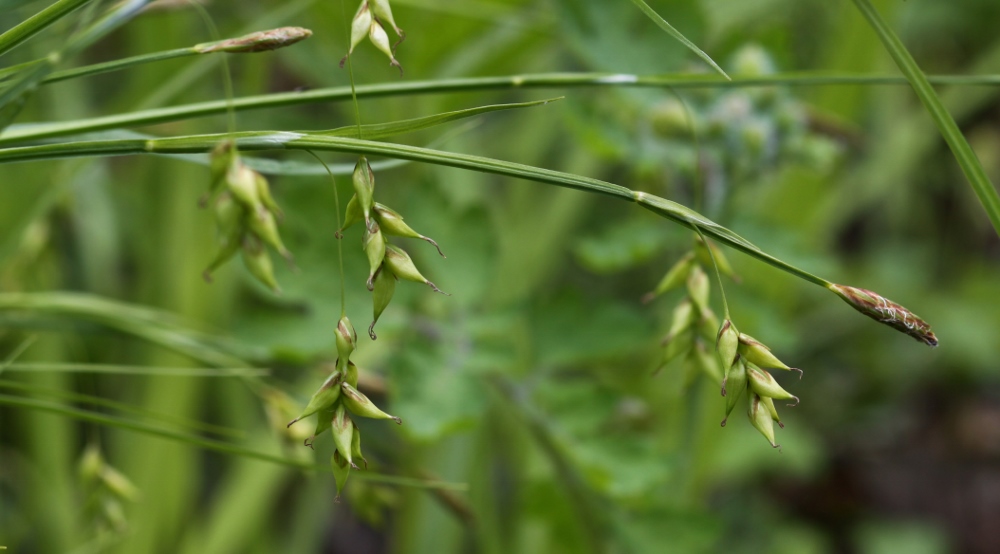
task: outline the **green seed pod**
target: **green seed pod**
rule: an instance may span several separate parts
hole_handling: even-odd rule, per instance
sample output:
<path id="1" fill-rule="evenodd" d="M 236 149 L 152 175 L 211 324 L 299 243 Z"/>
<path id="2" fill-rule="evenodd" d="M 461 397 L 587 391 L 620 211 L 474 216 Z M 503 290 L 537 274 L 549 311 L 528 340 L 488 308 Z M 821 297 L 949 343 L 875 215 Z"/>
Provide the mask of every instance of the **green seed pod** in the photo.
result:
<path id="1" fill-rule="evenodd" d="M 776 400 L 794 400 L 796 405 L 800 400 L 781 387 L 769 372 L 762 370 L 751 364 L 747 369 L 747 375 L 751 389 L 757 394 L 761 396 L 766 396 Z"/>
<path id="2" fill-rule="evenodd" d="M 226 183 L 228 189 L 234 198 L 244 206 L 247 210 L 254 211 L 263 210 L 258 191 L 255 172 L 240 162 L 236 161 L 230 165 L 226 175 Z"/>
<path id="3" fill-rule="evenodd" d="M 721 422 L 724 427 L 730 414 L 738 402 L 741 396 L 748 387 L 747 369 L 742 358 L 738 358 L 732 365 L 722 384 L 722 394 L 726 399 L 726 418 Z"/>
<path id="4" fill-rule="evenodd" d="M 345 370 L 350 356 L 356 348 L 357 340 L 357 335 L 355 330 L 348 317 L 345 314 L 339 321 L 335 332 L 336 344 L 339 356 L 338 361 L 338 370 L 343 371 Z"/>
<path id="5" fill-rule="evenodd" d="M 369 328 L 369 335 L 372 340 L 376 340 L 377 336 L 374 331 L 374 327 L 383 312 L 390 302 L 394 293 L 396 282 L 396 276 L 383 264 L 376 274 L 374 282 L 373 295 L 373 320 Z"/>
<path id="6" fill-rule="evenodd" d="M 348 362 L 344 377 L 343 382 L 348 384 L 357 389 L 359 377 L 359 372 L 357 366 L 352 362 Z"/>
<path id="7" fill-rule="evenodd" d="M 774 356 L 768 347 L 748 335 L 741 333 L 739 336 L 739 341 L 738 352 L 749 362 L 764 368 L 789 370 L 799 372 L 801 378 L 802 370 L 789 367 Z"/>
<path id="8" fill-rule="evenodd" d="M 280 294 L 281 290 L 273 274 L 273 265 L 267 251 L 255 236 L 247 236 L 243 242 L 242 255 L 245 265 L 252 275 L 276 294 Z"/>
<path id="9" fill-rule="evenodd" d="M 437 243 L 433 240 L 416 232 L 405 223 L 401 215 L 387 207 L 379 203 L 375 203 L 374 206 L 375 215 L 380 225 L 383 232 L 388 235 L 399 236 L 407 238 L 417 238 L 428 242 L 436 248 L 441 256 L 446 258 Z"/>
<path id="10" fill-rule="evenodd" d="M 401 40 L 405 37 L 405 33 L 397 26 L 394 20 L 389 3 L 389 0 L 369 0 L 370 8 L 375 16 L 382 22 L 387 22 L 401 39 Z"/>
<path id="11" fill-rule="evenodd" d="M 350 473 L 351 466 L 344 457 L 340 453 L 337 449 L 331 459 L 332 472 L 334 473 L 337 490 L 337 495 L 335 499 L 336 504 L 340 502 L 340 496 L 343 491 Z"/>
<path id="12" fill-rule="evenodd" d="M 718 359 L 701 341 L 696 342 L 692 351 L 694 358 L 695 365 L 715 383 L 721 384 L 723 377 L 722 371 Z"/>
<path id="13" fill-rule="evenodd" d="M 685 299 L 675 308 L 672 314 L 671 326 L 667 334 L 661 341 L 661 345 L 668 345 L 676 337 L 688 330 L 691 326 L 694 320 L 694 308 L 690 299 Z"/>
<path id="14" fill-rule="evenodd" d="M 254 172 L 258 195 L 263 205 L 279 220 L 283 220 L 284 216 L 283 212 L 277 204 L 271 195 L 269 183 L 265 177 L 258 172 Z"/>
<path id="15" fill-rule="evenodd" d="M 344 221 L 342 226 L 336 233 L 337 238 L 341 238 L 344 231 L 359 221 L 363 221 L 364 217 L 356 194 L 353 195 L 346 208 Z"/>
<path id="16" fill-rule="evenodd" d="M 728 375 L 728 370 L 733 364 L 737 355 L 739 339 L 739 332 L 728 318 L 723 323 L 719 331 L 716 336 L 716 350 L 719 356 L 725 374 Z"/>
<path id="17" fill-rule="evenodd" d="M 331 429 L 336 447 L 341 454 L 353 468 L 357 468 L 353 461 L 351 445 L 352 447 L 354 424 L 347 413 L 343 401 L 336 406 L 333 418 L 331 422 Z"/>
<path id="18" fill-rule="evenodd" d="M 720 327 L 720 323 L 717 317 L 711 309 L 703 309 L 701 311 L 697 326 L 698 334 L 701 338 L 710 343 L 715 341 Z"/>
<path id="19" fill-rule="evenodd" d="M 407 280 L 426 284 L 431 287 L 434 291 L 447 295 L 449 295 L 442 291 L 433 283 L 428 280 L 418 271 L 409 255 L 401 249 L 390 244 L 386 246 L 385 257 L 385 261 L 386 265 L 396 277 Z"/>
<path id="20" fill-rule="evenodd" d="M 386 32 L 377 19 L 372 22 L 369 32 L 369 37 L 373 44 L 390 59 L 390 65 L 398 68 L 402 76 L 403 71 L 402 67 L 395 58 Z"/>
<path id="21" fill-rule="evenodd" d="M 700 265 L 695 264 L 692 268 L 688 276 L 687 283 L 687 288 L 690 296 L 699 310 L 706 310 L 709 306 L 710 285 L 707 275 Z"/>
<path id="22" fill-rule="evenodd" d="M 361 446 L 360 431 L 356 425 L 352 421 L 353 431 L 351 447 L 351 454 L 354 460 L 361 460 L 366 470 L 368 466 L 367 460 L 364 457 L 361 450 Z"/>
<path id="23" fill-rule="evenodd" d="M 356 164 L 352 177 L 352 182 L 357 200 L 361 210 L 366 226 L 370 226 L 371 213 L 373 208 L 373 199 L 375 183 L 374 176 L 370 166 L 363 155 Z"/>
<path id="24" fill-rule="evenodd" d="M 101 514 L 103 518 L 112 529 L 117 533 L 126 533 L 128 526 L 123 507 L 120 501 L 110 497 L 106 497 L 101 500 Z"/>
<path id="25" fill-rule="evenodd" d="M 211 273 L 231 258 L 239 251 L 244 231 L 244 225 L 243 221 L 245 210 L 241 205 L 233 199 L 230 193 L 224 192 L 215 199 L 213 210 L 217 226 L 217 232 L 220 244 L 220 248 L 210 264 L 203 272 L 204 279 L 208 282 L 212 282 Z"/>
<path id="26" fill-rule="evenodd" d="M 759 398 L 761 398 L 761 402 L 767 409 L 771 417 L 774 422 L 778 423 L 779 427 L 784 428 L 784 425 L 781 421 L 773 402 L 773 399 L 769 397 L 764 396 Z"/>
<path id="27" fill-rule="evenodd" d="M 695 240 L 695 248 L 694 252 L 698 262 L 706 267 L 711 268 L 717 266 L 720 273 L 738 282 L 740 281 L 739 277 L 734 271 L 730 263 L 722 250 L 712 243 L 706 244 L 699 235 Z M 711 250 L 711 255 L 708 251 Z"/>
<path id="28" fill-rule="evenodd" d="M 247 222 L 250 229 L 265 243 L 276 249 L 281 256 L 290 261 L 293 257 L 281 240 L 274 215 L 267 209 L 253 211 L 247 215 Z"/>
<path id="29" fill-rule="evenodd" d="M 89 486 L 94 483 L 99 479 L 101 470 L 105 463 L 97 445 L 92 443 L 88 445 L 80 459 L 78 466 L 78 471 L 81 481 Z"/>
<path id="30" fill-rule="evenodd" d="M 341 395 L 341 385 L 345 374 L 338 371 L 334 371 L 313 395 L 310 400 L 307 406 L 302 413 L 287 425 L 288 427 L 306 417 L 325 409 L 331 408 Z"/>
<path id="31" fill-rule="evenodd" d="M 664 354 L 660 365 L 657 369 L 655 373 L 657 373 L 679 356 L 690 351 L 693 343 L 693 334 L 689 329 L 671 338 L 664 349 Z"/>
<path id="32" fill-rule="evenodd" d="M 694 262 L 694 257 L 693 253 L 688 253 L 672 266 L 661 280 L 653 291 L 646 294 L 643 298 L 643 302 L 647 303 L 651 301 L 655 298 L 679 286 L 685 282 Z"/>
<path id="33" fill-rule="evenodd" d="M 139 496 L 139 491 L 131 481 L 123 474 L 106 463 L 100 468 L 100 479 L 110 492 L 122 500 L 133 502 L 137 500 Z"/>
<path id="34" fill-rule="evenodd" d="M 329 407 L 318 411 L 317 417 L 317 423 L 312 435 L 304 440 L 304 445 L 313 448 L 314 442 L 316 438 L 331 429 L 331 424 L 335 411 L 334 407 Z"/>
<path id="35" fill-rule="evenodd" d="M 781 447 L 775 441 L 773 423 L 773 419 L 770 413 L 762 401 L 760 396 L 756 394 L 748 394 L 749 400 L 748 417 L 753 425 L 768 441 L 774 448 Z"/>
<path id="36" fill-rule="evenodd" d="M 358 44 L 364 40 L 367 36 L 373 20 L 373 15 L 366 0 L 360 6 L 352 21 L 351 32 L 351 43 L 348 55 L 352 53 Z"/>
<path id="37" fill-rule="evenodd" d="M 214 147 L 209 156 L 210 164 L 209 163 L 210 171 L 209 195 L 214 195 L 222 185 L 230 168 L 237 156 L 235 145 L 234 141 L 226 139 L 222 141 Z"/>
<path id="38" fill-rule="evenodd" d="M 401 424 L 401 418 L 387 414 L 378 408 L 369 398 L 352 386 L 346 383 L 341 383 L 343 403 L 351 413 L 363 417 L 375 419 L 389 419 L 394 420 L 397 424 Z"/>
<path id="39" fill-rule="evenodd" d="M 386 256 L 387 244 L 379 226 L 377 222 L 371 221 L 367 228 L 363 238 L 363 247 L 370 265 L 370 273 L 367 282 L 367 289 L 373 292 L 375 275 L 382 266 Z"/>

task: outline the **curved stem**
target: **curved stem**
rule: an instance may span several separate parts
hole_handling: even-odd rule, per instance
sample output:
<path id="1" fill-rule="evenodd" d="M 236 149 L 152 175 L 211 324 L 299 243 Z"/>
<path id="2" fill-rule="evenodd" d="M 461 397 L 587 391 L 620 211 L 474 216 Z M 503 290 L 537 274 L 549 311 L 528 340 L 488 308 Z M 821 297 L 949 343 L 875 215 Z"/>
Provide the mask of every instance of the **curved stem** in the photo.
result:
<path id="1" fill-rule="evenodd" d="M 772 256 L 730 230 L 706 218 L 699 213 L 676 202 L 593 178 L 489 158 L 410 146 L 339 137 L 302 133 L 278 132 L 242 132 L 231 136 L 242 151 L 283 149 L 302 150 L 319 150 L 382 156 L 454 167 L 526 179 L 547 184 L 602 194 L 637 203 L 647 209 L 696 231 L 700 230 L 718 241 L 793 275 L 826 288 L 831 286 L 830 282 Z M 203 153 L 209 151 L 220 140 L 228 136 L 215 134 L 148 140 L 134 139 L 72 142 L 15 148 L 0 149 L 0 163 L 73 157 L 157 153 Z"/>
<path id="2" fill-rule="evenodd" d="M 784 86 L 874 85 L 905 85 L 909 82 L 903 77 L 883 75 L 801 73 L 787 73 L 751 78 L 739 78 L 729 81 L 716 77 L 686 74 L 670 74 L 655 76 L 643 76 L 628 74 L 587 73 L 548 73 L 542 74 L 383 83 L 357 86 L 356 91 L 358 98 L 363 98 L 515 88 L 535 88 L 539 89 L 620 86 L 655 88 L 734 88 Z M 29 124 L 4 131 L 0 136 L 0 144 L 77 134 L 124 127 L 136 127 L 219 114 L 227 111 L 229 103 L 225 100 L 196 103 L 64 122 Z M 333 87 L 306 91 L 278 93 L 237 98 L 232 103 L 232 108 L 237 111 L 274 108 L 346 100 L 352 97 L 350 87 Z M 930 83 L 975 86 L 1000 86 L 1000 75 L 964 76 L 960 75 L 928 76 Z"/>

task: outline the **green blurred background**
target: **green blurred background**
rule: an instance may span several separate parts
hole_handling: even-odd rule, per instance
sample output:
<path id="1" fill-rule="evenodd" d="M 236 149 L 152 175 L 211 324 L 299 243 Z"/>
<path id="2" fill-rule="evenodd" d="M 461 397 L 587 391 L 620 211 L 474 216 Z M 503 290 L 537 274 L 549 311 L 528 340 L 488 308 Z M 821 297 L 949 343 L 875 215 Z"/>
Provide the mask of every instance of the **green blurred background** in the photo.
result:
<path id="1" fill-rule="evenodd" d="M 806 376 L 778 379 L 803 402 L 782 412 L 781 451 L 771 449 L 738 410 L 724 429 L 718 386 L 676 361 L 652 376 L 663 355 L 659 342 L 683 293 L 671 292 L 644 306 L 639 300 L 692 244 L 691 232 L 636 207 L 590 194 L 418 163 L 376 171 L 377 197 L 442 246 L 446 260 L 420 241 L 404 244 L 424 273 L 452 297 L 404 282 L 379 324 L 379 340 L 363 339 L 354 359 L 363 369 L 362 388 L 405 424 L 361 421 L 371 472 L 429 481 L 430 486 L 397 486 L 353 472 L 341 504 L 328 472 L 300 470 L 26 408 L 0 407 L 0 544 L 17 553 L 508 552 L 986 553 L 1000 551 L 1000 243 L 930 118 L 907 86 L 840 85 L 775 88 L 500 90 L 362 100 L 363 122 L 386 122 L 486 104 L 568 96 L 560 102 L 404 136 L 397 140 L 592 176 L 690 204 L 777 256 L 832 280 L 879 291 L 930 321 L 942 344 L 933 350 L 857 314 L 828 293 L 738 253 L 728 254 L 742 281 L 725 285 L 734 320 Z M 272 369 L 269 382 L 302 405 L 329 371 L 340 304 L 334 193 L 327 177 L 274 176 L 271 185 L 287 216 L 281 231 L 301 271 L 277 267 L 284 295 L 272 296 L 233 261 L 208 285 L 200 277 L 217 244 L 210 213 L 197 207 L 208 178 L 207 168 L 162 156 L 3 165 L 0 174 L 0 357 L 33 340 L 16 361 L 205 367 L 212 355 Z M 396 20 L 408 35 L 396 54 L 406 71 L 402 81 L 542 72 L 707 73 L 708 69 L 625 0 L 392 0 Z M 852 3 L 811 0 L 657 0 L 648 3 L 734 75 L 810 70 L 895 74 L 894 64 Z M 266 414 L 267 402 L 238 378 L 28 371 L 11 368 L 0 375 L 1 393 L 54 401 L 191 433 L 204 433 L 181 421 L 201 421 L 237 432 L 223 438 L 250 450 L 326 465 L 332 450 L 327 439 L 306 450 Z M 314 37 L 278 52 L 229 57 L 237 96 L 344 85 L 345 21 L 357 7 L 337 0 L 242 1 L 206 1 L 223 37 L 287 24 L 309 27 Z M 222 98 L 221 57 L 166 62 L 40 88 L 16 122 L 57 121 Z M 927 73 L 1000 74 L 999 4 L 993 0 L 875 2 Z M 79 64 L 191 45 L 213 38 L 196 11 L 183 6 L 147 12 L 85 52 Z M 994 181 L 1000 180 L 1000 98 L 997 87 L 951 86 L 938 89 Z M 137 486 L 138 498 L 120 504 L 125 525 L 110 527 L 78 476 L 79 459 L 89 444 Z M 239 129 L 324 129 L 353 124 L 353 106 L 343 102 L 239 113 Z M 362 331 L 371 310 L 358 229 L 344 238 L 348 314 Z M 370 44 L 363 43 L 352 64 L 358 83 L 399 82 L 400 76 Z M 6 56 L 4 65 L 45 56 L 78 24 L 73 16 Z M 19 293 L 71 292 L 104 315 L 25 305 Z M 158 308 L 183 318 L 176 336 L 156 339 L 158 326 L 102 299 Z M 226 131 L 225 117 L 211 117 L 141 129 L 160 136 Z M 65 392 L 103 397 L 156 413 L 130 413 L 79 403 Z M 46 5 L 39 1 L 5 6 L 0 21 L 5 30 Z M 211 354 L 193 355 L 187 341 L 203 340 Z M 348 177 L 337 180 L 342 204 L 352 194 Z M 324 156 L 350 169 L 354 158 Z M 436 489 L 438 480 L 465 486 Z M 280 155 L 308 164 L 308 155 Z"/>

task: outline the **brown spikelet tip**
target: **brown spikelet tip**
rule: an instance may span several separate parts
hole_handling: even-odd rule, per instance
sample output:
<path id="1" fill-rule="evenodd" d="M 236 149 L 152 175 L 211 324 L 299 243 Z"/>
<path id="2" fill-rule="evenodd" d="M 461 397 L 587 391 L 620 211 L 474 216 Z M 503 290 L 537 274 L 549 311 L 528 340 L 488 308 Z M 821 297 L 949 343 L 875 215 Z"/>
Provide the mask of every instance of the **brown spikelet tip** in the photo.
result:
<path id="1" fill-rule="evenodd" d="M 721 427 L 725 427 L 727 424 L 728 417 L 727 419 L 722 420 L 721 425 Z"/>
<path id="2" fill-rule="evenodd" d="M 401 418 L 393 416 L 393 417 L 390 418 L 398 425 L 401 425 L 402 423 L 402 422 Z"/>
<path id="3" fill-rule="evenodd" d="M 855 309 L 863 314 L 910 336 L 932 347 L 936 347 L 939 343 L 928 323 L 904 307 L 872 291 L 855 287 L 833 284 L 829 288 Z"/>
<path id="4" fill-rule="evenodd" d="M 252 33 L 244 36 L 226 40 L 198 48 L 199 53 L 206 53 L 222 51 L 232 53 L 251 53 L 275 50 L 297 43 L 311 36 L 312 30 L 299 27 L 282 27 L 274 29 Z"/>

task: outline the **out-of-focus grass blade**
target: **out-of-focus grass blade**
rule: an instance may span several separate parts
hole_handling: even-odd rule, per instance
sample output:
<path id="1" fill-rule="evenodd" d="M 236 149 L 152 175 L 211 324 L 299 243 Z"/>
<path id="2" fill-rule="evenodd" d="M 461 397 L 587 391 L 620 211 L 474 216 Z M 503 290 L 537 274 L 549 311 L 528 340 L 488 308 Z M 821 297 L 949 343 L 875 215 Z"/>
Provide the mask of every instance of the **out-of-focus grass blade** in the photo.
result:
<path id="1" fill-rule="evenodd" d="M 139 337 L 213 367 L 247 367 L 247 363 L 239 356 L 232 353 L 232 348 L 223 345 L 217 337 L 197 330 L 190 324 L 168 312 L 110 300 L 89 294 L 52 292 L 48 293 L 16 293 L 0 294 L 0 314 L 7 312 L 27 312 L 92 321 L 130 335 Z"/>
<path id="2" fill-rule="evenodd" d="M 730 79 L 723 69 L 706 53 L 688 39 L 658 14 L 643 0 L 631 0 L 635 5 L 662 29 L 693 52 L 715 70 L 727 79 Z"/>
<path id="3" fill-rule="evenodd" d="M 934 89 L 909 52 L 898 37 L 868 0 L 854 0 L 854 2 L 876 32 L 897 65 L 909 82 L 937 125 L 991 221 L 998 235 L 1000 235 L 1000 196 L 987 175 L 978 158 L 965 138 L 954 119 L 944 106 Z"/>
<path id="4" fill-rule="evenodd" d="M 223 436 L 237 439 L 244 438 L 246 433 L 241 430 L 224 427 L 202 422 L 190 420 L 99 397 L 60 390 L 48 389 L 27 384 L 5 381 L 0 381 L 0 389 L 10 389 L 32 394 L 70 402 L 86 404 L 112 409 L 120 413 L 133 415 L 195 431 L 208 432 L 218 436 Z"/>
<path id="5" fill-rule="evenodd" d="M 265 376 L 269 375 L 269 371 L 265 369 L 240 367 L 228 368 L 163 367 L 159 366 L 141 366 L 110 364 L 76 363 L 49 363 L 34 362 L 30 363 L 10 363 L 3 366 L 7 371 L 16 372 L 92 373 L 97 374 L 178 376 L 189 377 L 234 377 Z"/>
<path id="6" fill-rule="evenodd" d="M 329 472 L 329 464 L 315 464 L 283 457 L 242 447 L 238 445 L 164 428 L 133 420 L 115 417 L 100 413 L 34 399 L 0 394 L 0 404 L 26 409 L 33 409 L 56 414 L 75 419 L 146 434 L 208 450 L 284 465 L 294 468 Z M 366 471 L 357 473 L 357 477 L 361 479 L 393 485 L 429 489 L 439 488 L 457 490 L 467 490 L 467 485 L 460 483 L 426 480 L 381 474 Z"/>
<path id="7" fill-rule="evenodd" d="M 22 43 L 68 14 L 92 0 L 59 0 L 41 11 L 0 35 L 0 55 L 9 51 Z M 10 9 L 26 2 L 13 2 L 8 0 L 0 3 L 0 10 Z"/>

